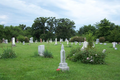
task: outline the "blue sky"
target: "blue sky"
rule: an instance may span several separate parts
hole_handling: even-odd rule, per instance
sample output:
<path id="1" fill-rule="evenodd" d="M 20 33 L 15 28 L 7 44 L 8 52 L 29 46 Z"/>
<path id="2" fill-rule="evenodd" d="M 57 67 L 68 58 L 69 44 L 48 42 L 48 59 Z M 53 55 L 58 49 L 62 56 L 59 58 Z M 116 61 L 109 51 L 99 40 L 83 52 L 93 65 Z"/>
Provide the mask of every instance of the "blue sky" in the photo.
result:
<path id="1" fill-rule="evenodd" d="M 64 18 L 68 18 L 73 21 L 75 22 L 76 30 L 77 30 L 81 27 L 85 25 L 89 25 L 89 24 L 93 25 L 100 21 L 101 20 L 105 18 L 109 20 L 111 22 L 115 23 L 116 25 L 120 25 L 120 0 L 0 0 L 0 24 L 4 24 L 6 26 L 11 26 L 9 25 L 17 26 L 20 24 L 24 24 L 27 26 L 32 26 L 33 22 L 34 22 L 35 18 L 40 17 L 49 17 Z"/>

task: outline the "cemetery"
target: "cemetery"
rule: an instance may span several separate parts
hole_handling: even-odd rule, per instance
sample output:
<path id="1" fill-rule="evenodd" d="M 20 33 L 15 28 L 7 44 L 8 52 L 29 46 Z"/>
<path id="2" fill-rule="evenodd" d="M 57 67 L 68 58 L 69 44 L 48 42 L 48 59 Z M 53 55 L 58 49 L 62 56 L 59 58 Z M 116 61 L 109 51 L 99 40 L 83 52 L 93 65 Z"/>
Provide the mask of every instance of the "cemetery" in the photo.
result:
<path id="1" fill-rule="evenodd" d="M 82 45 L 76 44 L 78 42 L 69 42 L 69 44 L 68 44 L 68 40 L 64 41 L 57 42 L 57 40 L 56 39 L 53 43 L 51 39 L 50 42 L 42 42 L 42 39 L 36 43 L 32 41 L 31 41 L 28 43 L 20 43 L 14 42 L 15 39 L 13 38 L 13 43 L 1 43 L 0 46 L 0 54 L 4 53 L 3 52 L 3 49 L 7 49 L 8 48 L 13 50 L 16 55 L 14 57 L 16 58 L 10 58 L 4 59 L 0 58 L 0 80 L 43 80 L 119 80 L 120 78 L 120 57 L 119 59 L 120 53 L 120 45 L 114 42 L 113 43 L 109 43 L 101 44 L 98 42 L 94 42 L 95 48 L 103 54 L 106 54 L 105 63 L 103 64 L 94 64 L 84 63 L 80 61 L 71 61 L 69 58 L 68 60 L 68 55 L 70 54 L 72 49 L 77 49 L 81 50 L 82 48 L 83 52 L 88 44 L 87 41 L 79 43 Z M 44 58 L 45 54 L 44 53 L 45 50 L 50 51 L 53 57 L 51 58 Z M 90 60 L 91 56 L 89 57 L 85 58 L 92 62 L 92 59 Z M 68 45 L 71 45 L 73 47 L 68 47 Z M 73 57 L 77 55 L 75 54 L 77 53 L 73 54 Z M 95 56 L 98 56 L 100 54 L 95 54 Z M 32 40 L 32 39 L 33 38 L 29 39 Z M 117 50 L 115 49 L 116 47 L 117 49 Z"/>

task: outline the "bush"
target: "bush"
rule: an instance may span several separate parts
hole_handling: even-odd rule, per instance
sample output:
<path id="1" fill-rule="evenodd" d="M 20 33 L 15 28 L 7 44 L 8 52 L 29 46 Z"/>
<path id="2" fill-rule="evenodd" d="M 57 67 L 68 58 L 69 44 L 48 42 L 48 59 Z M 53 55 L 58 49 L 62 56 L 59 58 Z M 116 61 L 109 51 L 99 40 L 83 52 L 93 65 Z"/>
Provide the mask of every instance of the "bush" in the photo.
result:
<path id="1" fill-rule="evenodd" d="M 24 37 L 26 38 L 24 39 L 27 44 L 29 41 L 28 37 Z"/>
<path id="2" fill-rule="evenodd" d="M 73 41 L 82 42 L 84 41 L 84 38 L 82 37 L 76 36 L 72 38 L 71 38 L 70 42 L 75 42 Z"/>
<path id="3" fill-rule="evenodd" d="M 99 42 L 104 43 L 105 42 L 105 38 L 104 37 L 100 37 L 99 40 Z"/>
<path id="4" fill-rule="evenodd" d="M 47 51 L 48 50 L 45 50 L 43 55 L 44 55 L 45 58 L 53 58 L 53 57 L 52 53 Z"/>
<path id="5" fill-rule="evenodd" d="M 89 44 L 88 43 L 88 48 L 92 48 L 93 44 L 94 37 L 92 32 L 90 32 L 85 36 L 87 36 L 87 40 Z"/>
<path id="6" fill-rule="evenodd" d="M 98 64 L 103 64 L 106 62 L 104 61 L 106 56 L 104 52 L 103 54 L 101 50 L 101 52 L 99 52 L 94 49 L 90 49 L 82 51 L 77 51 L 77 49 L 75 53 L 74 51 L 73 49 L 69 55 L 71 56 L 66 57 L 68 58 L 72 61 L 76 62 L 77 61 L 81 61 L 83 63 Z M 72 54 L 74 54 L 74 55 L 70 55 Z M 73 53 L 73 52 L 74 52 L 74 53 Z"/>
<path id="7" fill-rule="evenodd" d="M 22 43 L 25 39 L 25 37 L 21 35 L 20 34 L 17 38 L 19 42 L 20 40 Z"/>
<path id="8" fill-rule="evenodd" d="M 16 58 L 16 56 L 15 52 L 11 49 L 5 49 L 2 55 L 1 54 L 1 58 Z"/>

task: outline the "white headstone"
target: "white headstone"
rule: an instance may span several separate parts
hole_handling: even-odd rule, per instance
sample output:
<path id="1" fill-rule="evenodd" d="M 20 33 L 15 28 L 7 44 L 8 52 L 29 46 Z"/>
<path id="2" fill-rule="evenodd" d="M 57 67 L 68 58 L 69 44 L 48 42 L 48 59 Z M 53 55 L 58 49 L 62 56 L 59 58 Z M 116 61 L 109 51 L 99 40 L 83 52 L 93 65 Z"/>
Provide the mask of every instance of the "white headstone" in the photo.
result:
<path id="1" fill-rule="evenodd" d="M 113 46 L 113 48 L 115 48 L 117 43 L 116 42 L 112 42 Z"/>
<path id="2" fill-rule="evenodd" d="M 59 67 L 57 67 L 63 71 L 69 70 L 69 66 L 68 68 L 66 61 L 65 63 L 65 54 L 64 45 L 62 43 L 60 54 L 60 60 Z"/>
<path id="3" fill-rule="evenodd" d="M 103 49 L 102 53 L 105 53 L 106 51 L 106 49 Z"/>
<path id="4" fill-rule="evenodd" d="M 107 43 L 104 43 L 104 45 L 107 45 Z"/>
<path id="5" fill-rule="evenodd" d="M 15 38 L 13 36 L 12 41 L 12 45 L 15 46 Z"/>
<path id="6" fill-rule="evenodd" d="M 55 38 L 55 45 L 57 45 L 57 38 Z"/>
<path id="7" fill-rule="evenodd" d="M 73 42 L 71 42 L 71 45 L 73 45 Z"/>
<path id="8" fill-rule="evenodd" d="M 8 40 L 6 38 L 5 43 L 8 44 Z"/>
<path id="9" fill-rule="evenodd" d="M 23 41 L 23 45 L 25 45 L 25 41 Z"/>
<path id="10" fill-rule="evenodd" d="M 99 42 L 99 39 L 96 39 L 96 44 L 100 43 Z"/>
<path id="11" fill-rule="evenodd" d="M 29 41 L 31 43 L 33 43 L 33 37 L 31 37 Z"/>
<path id="12" fill-rule="evenodd" d="M 84 50 L 86 47 L 87 49 L 88 43 L 89 42 L 85 41 L 83 43 L 83 48 L 82 46 L 81 50 Z"/>
<path id="13" fill-rule="evenodd" d="M 45 46 L 43 45 L 39 45 L 38 48 L 38 53 L 40 56 L 44 56 Z"/>
<path id="14" fill-rule="evenodd" d="M 69 42 L 67 39 L 67 44 L 68 46 Z"/>

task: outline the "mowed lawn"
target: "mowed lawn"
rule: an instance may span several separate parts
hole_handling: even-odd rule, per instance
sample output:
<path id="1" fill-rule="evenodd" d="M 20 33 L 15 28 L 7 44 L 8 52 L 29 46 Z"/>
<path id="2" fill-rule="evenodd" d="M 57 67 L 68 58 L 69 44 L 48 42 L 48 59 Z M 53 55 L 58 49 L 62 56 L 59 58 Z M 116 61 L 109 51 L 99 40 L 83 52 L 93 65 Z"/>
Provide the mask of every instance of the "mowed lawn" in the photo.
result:
<path id="1" fill-rule="evenodd" d="M 24 45 L 21 43 L 16 43 L 16 47 L 12 47 L 15 52 L 17 56 L 17 58 L 11 59 L 0 59 L 0 80 L 120 80 L 120 45 L 117 45 L 118 50 L 114 50 L 114 48 L 112 48 L 112 44 L 111 43 L 107 43 L 107 45 L 101 44 L 96 44 L 95 47 L 97 50 L 101 51 L 104 49 L 106 49 L 106 53 L 107 55 L 105 60 L 106 64 L 102 65 L 85 64 L 80 62 L 73 62 L 69 60 L 66 59 L 66 63 L 67 62 L 70 69 L 69 71 L 65 72 L 57 72 L 56 69 L 58 68 L 60 61 L 60 54 L 61 46 L 58 41 L 58 45 L 53 45 L 56 43 L 43 43 L 37 42 L 39 43 L 33 43 L 29 45 L 29 43 L 27 43 Z M 45 45 L 45 49 L 46 49 L 53 54 L 53 58 L 51 58 L 35 57 L 34 54 L 36 52 L 38 52 L 38 46 L 40 45 Z M 66 55 L 67 56 L 72 48 L 79 47 L 80 47 L 81 49 L 82 45 L 77 45 L 73 44 L 72 47 L 68 47 L 66 42 L 63 42 Z M 10 48 L 11 48 L 11 44 L 10 43 L 8 44 L 0 44 L 0 54 L 3 53 L 3 49 Z"/>

